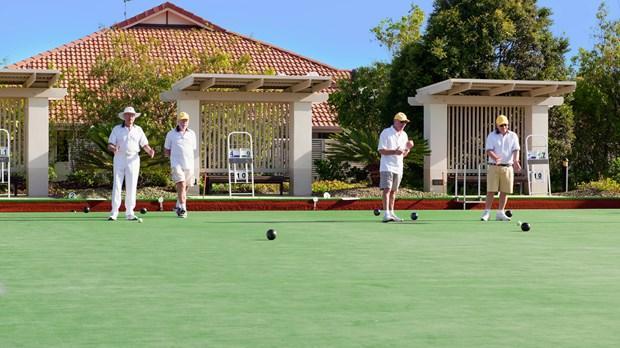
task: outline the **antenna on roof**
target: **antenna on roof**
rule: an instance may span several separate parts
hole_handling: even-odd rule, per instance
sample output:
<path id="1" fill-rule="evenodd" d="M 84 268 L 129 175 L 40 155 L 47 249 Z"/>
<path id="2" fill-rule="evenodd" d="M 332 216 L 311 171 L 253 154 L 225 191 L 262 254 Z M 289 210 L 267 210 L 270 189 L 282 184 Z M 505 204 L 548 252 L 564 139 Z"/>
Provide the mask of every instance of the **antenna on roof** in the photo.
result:
<path id="1" fill-rule="evenodd" d="M 124 19 L 127 19 L 127 3 L 133 0 L 122 0 L 124 4 Z"/>

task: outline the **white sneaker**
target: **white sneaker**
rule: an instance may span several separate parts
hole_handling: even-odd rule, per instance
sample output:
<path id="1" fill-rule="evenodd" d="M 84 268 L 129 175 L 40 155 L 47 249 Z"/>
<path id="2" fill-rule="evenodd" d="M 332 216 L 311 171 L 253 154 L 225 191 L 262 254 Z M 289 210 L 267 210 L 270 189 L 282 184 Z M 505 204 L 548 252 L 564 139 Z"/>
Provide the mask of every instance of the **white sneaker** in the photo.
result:
<path id="1" fill-rule="evenodd" d="M 499 221 L 511 221 L 511 218 L 505 215 L 506 214 L 502 211 L 498 211 L 496 215 L 496 220 Z"/>
<path id="2" fill-rule="evenodd" d="M 107 220 L 110 221 L 116 221 L 117 219 L 117 217 L 112 215 L 110 216 L 109 216 Z"/>
<path id="3" fill-rule="evenodd" d="M 393 216 L 391 215 L 386 215 L 388 214 L 384 215 L 383 220 L 381 220 L 385 223 L 395 221 Z"/>
<path id="4" fill-rule="evenodd" d="M 488 221 L 490 216 L 490 211 L 486 210 L 485 210 L 482 215 L 481 217 L 481 221 Z"/>
<path id="5" fill-rule="evenodd" d="M 403 222 L 403 219 L 400 218 L 394 214 L 391 214 L 391 216 L 393 219 L 393 221 L 398 222 Z"/>

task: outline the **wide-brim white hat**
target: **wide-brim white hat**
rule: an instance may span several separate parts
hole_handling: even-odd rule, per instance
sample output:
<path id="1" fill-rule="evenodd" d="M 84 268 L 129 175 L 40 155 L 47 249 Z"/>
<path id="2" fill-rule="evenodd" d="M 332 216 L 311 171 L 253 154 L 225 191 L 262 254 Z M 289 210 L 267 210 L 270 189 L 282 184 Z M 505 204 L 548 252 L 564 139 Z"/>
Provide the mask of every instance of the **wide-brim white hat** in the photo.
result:
<path id="1" fill-rule="evenodd" d="M 133 114 L 134 114 L 136 118 L 140 116 L 141 114 L 142 113 L 137 113 L 133 107 L 129 106 L 130 107 L 126 107 L 123 112 L 119 113 L 118 116 L 120 119 L 124 120 L 124 114 L 128 113 Z"/>

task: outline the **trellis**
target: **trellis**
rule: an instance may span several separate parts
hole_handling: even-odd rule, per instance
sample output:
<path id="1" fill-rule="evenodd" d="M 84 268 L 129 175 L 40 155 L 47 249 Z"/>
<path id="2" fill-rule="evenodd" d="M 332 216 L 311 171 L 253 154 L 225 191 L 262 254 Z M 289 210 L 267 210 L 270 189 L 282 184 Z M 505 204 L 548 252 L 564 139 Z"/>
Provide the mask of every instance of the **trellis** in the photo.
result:
<path id="1" fill-rule="evenodd" d="M 25 110 L 25 99 L 21 98 L 0 98 L 0 128 L 5 129 L 11 134 L 11 166 L 17 169 L 23 169 L 25 161 L 25 135 L 24 130 Z"/>
<path id="2" fill-rule="evenodd" d="M 525 131 L 525 117 L 526 111 L 524 106 L 491 106 L 461 105 L 448 105 L 447 149 L 448 173 L 463 172 L 477 172 L 479 164 L 486 163 L 485 144 L 487 135 L 495 129 L 495 120 L 498 115 L 502 114 L 507 116 L 510 122 L 510 129 L 518 134 L 522 149 Z"/>
<path id="3" fill-rule="evenodd" d="M 220 102 L 202 102 L 201 107 L 201 141 L 202 145 L 200 157 L 203 171 L 207 173 L 227 173 L 226 138 L 231 131 L 245 131 L 251 133 L 254 139 L 255 172 L 260 173 L 278 175 L 286 175 L 288 171 L 289 135 L 287 118 L 290 113 L 290 103 L 268 103 L 264 102 L 246 103 Z"/>

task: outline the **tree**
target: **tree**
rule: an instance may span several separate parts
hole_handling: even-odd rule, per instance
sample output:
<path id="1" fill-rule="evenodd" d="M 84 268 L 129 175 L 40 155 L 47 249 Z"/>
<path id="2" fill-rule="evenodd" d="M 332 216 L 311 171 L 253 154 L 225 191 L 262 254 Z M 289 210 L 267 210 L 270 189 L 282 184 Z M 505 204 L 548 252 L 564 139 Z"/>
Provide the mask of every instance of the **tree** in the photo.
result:
<path id="1" fill-rule="evenodd" d="M 69 92 L 74 95 L 82 110 L 83 127 L 93 147 L 83 147 L 82 152 L 82 159 L 77 161 L 89 169 L 96 168 L 105 168 L 111 166 L 112 155 L 100 146 L 107 143 L 107 136 L 114 125 L 121 123 L 116 114 L 126 106 L 131 105 L 143 115 L 136 121 L 144 130 L 152 146 L 162 153 L 165 134 L 175 125 L 176 104 L 169 102 L 165 102 L 160 99 L 160 93 L 170 89 L 175 81 L 193 72 L 234 73 L 246 73 L 251 59 L 247 54 L 235 59 L 229 54 L 218 50 L 212 51 L 195 52 L 195 61 L 184 60 L 177 64 L 170 64 L 157 53 L 161 48 L 161 43 L 155 39 L 141 44 L 133 34 L 120 31 L 112 32 L 112 53 L 99 56 L 91 70 L 89 80 L 99 81 L 96 87 L 81 80 L 70 71 L 65 72 L 69 80 Z M 158 156 L 155 160 L 144 158 L 144 164 L 156 166 L 167 162 L 163 156 Z M 95 156 L 91 151 L 103 151 Z"/>
<path id="2" fill-rule="evenodd" d="M 581 49 L 573 62 L 578 65 L 577 82 L 577 88 L 574 94 L 573 108 L 575 113 L 576 139 L 573 155 L 573 168 L 577 169 L 575 173 L 578 180 L 592 180 L 608 174 L 610 163 L 620 156 L 620 20 L 609 20 L 606 5 L 602 3 L 597 11 L 598 30 L 595 34 L 596 43 L 591 51 Z"/>
<path id="3" fill-rule="evenodd" d="M 568 41 L 564 38 L 555 38 L 550 31 L 551 19 L 551 11 L 546 8 L 537 8 L 535 0 L 436 0 L 425 33 L 420 40 L 406 45 L 394 58 L 391 71 L 391 84 L 388 104 L 393 106 L 393 111 L 412 109 L 407 103 L 407 97 L 412 95 L 417 88 L 449 78 L 524 79 L 565 79 L 568 75 L 568 70 L 565 66 L 563 55 L 568 51 Z"/>
<path id="4" fill-rule="evenodd" d="M 338 81 L 338 89 L 329 96 L 329 103 L 338 112 L 338 122 L 341 127 L 346 128 L 369 128 L 379 132 L 384 127 L 386 115 L 385 105 L 389 84 L 389 73 L 390 65 L 383 63 L 376 63 L 368 67 L 361 67 L 353 71 L 351 79 L 342 79 Z"/>
<path id="5" fill-rule="evenodd" d="M 419 40 L 421 36 L 421 28 L 424 18 L 424 12 L 416 5 L 412 4 L 410 9 L 407 15 L 402 17 L 397 22 L 389 18 L 384 19 L 375 27 L 371 29 L 379 43 L 385 47 L 394 54 L 400 51 L 401 47 L 415 42 Z"/>

